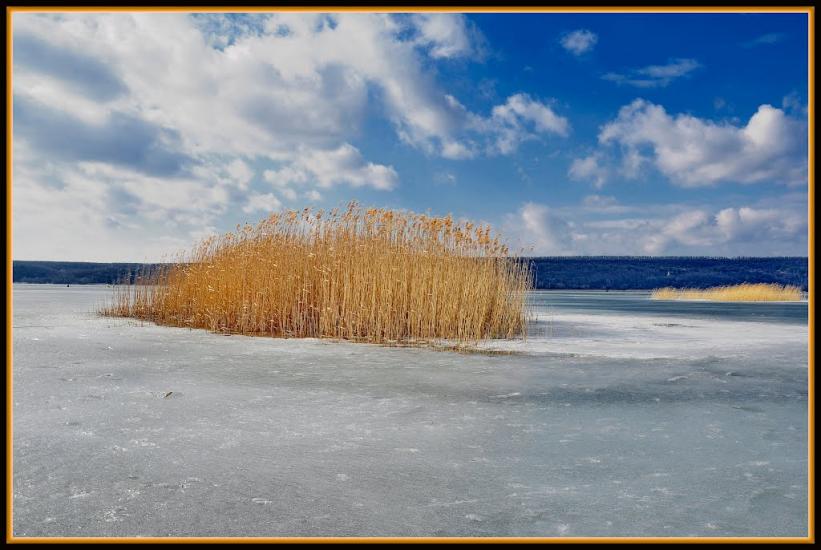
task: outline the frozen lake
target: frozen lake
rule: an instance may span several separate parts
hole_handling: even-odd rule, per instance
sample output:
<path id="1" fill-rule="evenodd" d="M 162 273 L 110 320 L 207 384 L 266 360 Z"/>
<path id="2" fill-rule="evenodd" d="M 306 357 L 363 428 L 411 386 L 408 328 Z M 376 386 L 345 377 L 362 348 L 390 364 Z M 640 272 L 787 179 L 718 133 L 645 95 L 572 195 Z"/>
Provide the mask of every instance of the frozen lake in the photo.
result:
<path id="1" fill-rule="evenodd" d="M 531 336 L 524 342 L 494 342 L 487 347 L 515 352 L 509 355 L 480 355 L 313 340 L 292 340 L 231 336 L 96 317 L 93 310 L 111 291 L 105 287 L 14 285 L 13 320 L 14 535 L 30 536 L 807 536 L 807 304 L 717 304 L 649 301 L 647 292 L 535 292 Z"/>

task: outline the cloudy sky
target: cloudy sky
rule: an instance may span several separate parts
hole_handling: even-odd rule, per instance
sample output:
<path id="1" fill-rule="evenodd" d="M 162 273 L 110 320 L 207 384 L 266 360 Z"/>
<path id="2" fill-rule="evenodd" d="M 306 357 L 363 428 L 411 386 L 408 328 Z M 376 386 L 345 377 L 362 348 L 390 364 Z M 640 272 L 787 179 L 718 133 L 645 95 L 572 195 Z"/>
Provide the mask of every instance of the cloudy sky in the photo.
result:
<path id="1" fill-rule="evenodd" d="M 185 14 L 179 13 L 13 14 L 13 258 L 23 260 L 154 261 L 170 257 L 206 235 L 260 219 L 273 210 L 310 206 L 331 208 L 355 199 L 366 205 L 425 211 L 493 223 L 514 247 L 529 255 L 807 255 L 807 14 Z"/>

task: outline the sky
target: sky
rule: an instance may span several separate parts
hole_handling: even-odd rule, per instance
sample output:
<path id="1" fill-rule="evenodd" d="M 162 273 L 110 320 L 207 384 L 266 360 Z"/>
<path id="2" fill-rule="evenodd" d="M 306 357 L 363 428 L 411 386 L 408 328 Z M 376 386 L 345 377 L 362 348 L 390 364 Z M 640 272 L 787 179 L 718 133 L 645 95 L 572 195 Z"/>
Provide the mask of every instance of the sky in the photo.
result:
<path id="1" fill-rule="evenodd" d="M 281 209 L 334 208 L 355 199 L 365 206 L 405 209 L 493 224 L 515 252 L 526 255 L 807 256 L 808 15 L 804 14 L 636 14 L 284 13 L 210 14 L 208 13 L 13 13 L 13 140 L 12 220 L 14 260 L 106 261 L 167 261 L 205 237 L 258 221 Z"/>

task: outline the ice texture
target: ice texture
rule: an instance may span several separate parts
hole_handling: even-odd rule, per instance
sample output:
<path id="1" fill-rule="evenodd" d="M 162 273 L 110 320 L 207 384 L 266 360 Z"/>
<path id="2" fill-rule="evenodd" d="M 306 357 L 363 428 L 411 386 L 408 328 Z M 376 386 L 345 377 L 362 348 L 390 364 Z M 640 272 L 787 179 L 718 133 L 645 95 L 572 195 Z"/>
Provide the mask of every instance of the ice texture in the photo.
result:
<path id="1" fill-rule="evenodd" d="M 14 285 L 13 309 L 13 531 L 20 536 L 807 536 L 807 304 L 691 307 L 681 303 L 653 304 L 643 293 L 535 293 L 530 337 L 523 341 L 497 341 L 485 345 L 511 354 L 482 355 L 317 340 L 230 336 L 97 316 L 93 311 L 111 290 L 104 287 Z"/>

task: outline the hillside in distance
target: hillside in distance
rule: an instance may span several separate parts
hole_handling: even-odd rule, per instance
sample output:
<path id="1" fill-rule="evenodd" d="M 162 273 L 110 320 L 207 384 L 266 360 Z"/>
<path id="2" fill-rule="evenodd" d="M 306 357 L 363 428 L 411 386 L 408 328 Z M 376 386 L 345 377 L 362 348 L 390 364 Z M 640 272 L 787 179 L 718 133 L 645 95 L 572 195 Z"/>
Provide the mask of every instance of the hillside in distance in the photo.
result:
<path id="1" fill-rule="evenodd" d="M 701 288 L 748 283 L 772 283 L 797 286 L 806 291 L 808 287 L 808 257 L 747 257 L 733 258 L 711 257 L 628 257 L 603 256 L 599 257 L 552 257 L 530 258 L 535 272 L 536 289 L 580 289 L 645 290 L 665 287 L 688 288 Z"/>
<path id="2" fill-rule="evenodd" d="M 808 287 L 808 257 L 721 258 L 717 257 L 629 257 L 601 256 L 597 257 L 554 257 L 522 258 L 532 264 L 536 289 L 645 290 L 663 287 L 698 288 L 745 283 L 773 283 L 798 286 L 806 291 Z M 19 283 L 62 284 L 112 284 L 133 278 L 135 274 L 158 264 L 28 261 L 13 261 L 13 282 Z"/>
<path id="3" fill-rule="evenodd" d="M 133 263 L 60 262 L 53 261 L 14 261 L 13 262 L 13 283 L 49 284 L 112 284 L 132 280 L 136 274 L 144 270 L 149 270 L 157 264 Z"/>

